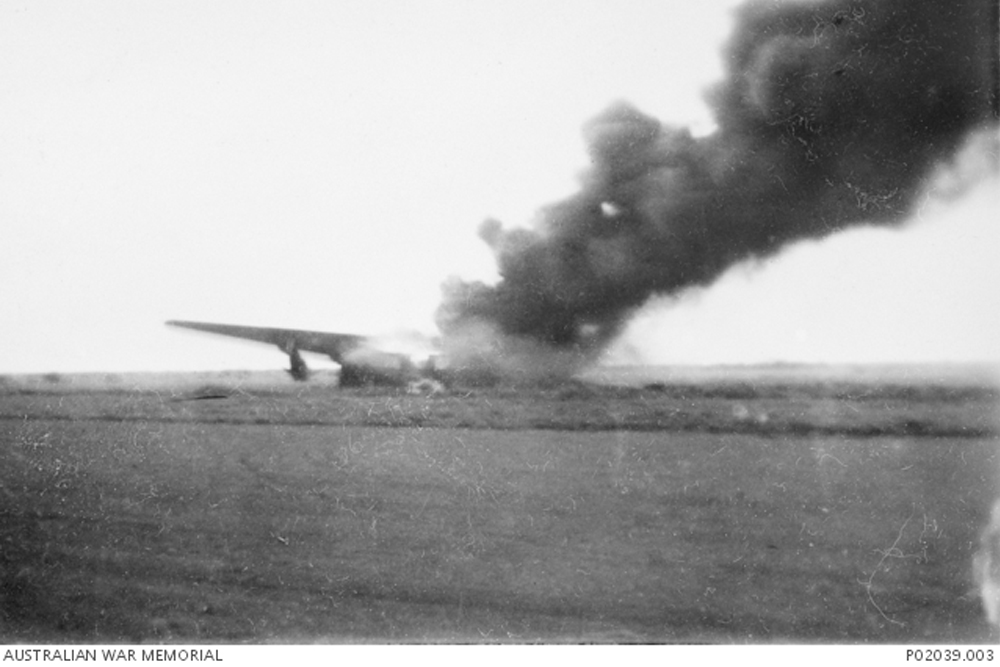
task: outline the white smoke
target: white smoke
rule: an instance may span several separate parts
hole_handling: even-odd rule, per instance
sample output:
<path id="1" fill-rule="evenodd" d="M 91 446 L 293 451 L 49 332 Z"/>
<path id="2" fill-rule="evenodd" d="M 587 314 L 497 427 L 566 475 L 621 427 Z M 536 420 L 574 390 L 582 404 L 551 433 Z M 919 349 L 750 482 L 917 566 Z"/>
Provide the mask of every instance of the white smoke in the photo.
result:
<path id="1" fill-rule="evenodd" d="M 996 628 L 1000 628 L 1000 499 L 993 506 L 989 524 L 982 533 L 980 551 L 974 556 L 973 563 L 974 573 L 985 612 L 990 624 Z"/>

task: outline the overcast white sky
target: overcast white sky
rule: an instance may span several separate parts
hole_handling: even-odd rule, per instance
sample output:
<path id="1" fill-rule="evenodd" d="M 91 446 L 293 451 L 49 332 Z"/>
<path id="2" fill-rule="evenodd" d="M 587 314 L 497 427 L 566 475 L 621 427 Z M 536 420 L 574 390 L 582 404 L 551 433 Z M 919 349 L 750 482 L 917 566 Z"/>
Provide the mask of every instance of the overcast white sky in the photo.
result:
<path id="1" fill-rule="evenodd" d="M 701 92 L 722 74 L 719 48 L 727 33 L 733 1 L 593 0 L 393 0 L 345 2 L 0 2 L 0 373 L 281 367 L 286 361 L 275 349 L 166 328 L 167 318 L 363 333 L 415 328 L 433 332 L 433 314 L 446 276 L 495 279 L 492 257 L 475 232 L 482 219 L 495 216 L 509 225 L 527 224 L 536 208 L 571 193 L 587 163 L 580 128 L 613 101 L 623 99 L 665 121 L 711 132 L 711 117 Z M 764 265 L 736 267 L 713 288 L 654 304 L 636 320 L 609 359 L 661 363 L 959 361 L 1000 359 L 998 179 L 980 164 L 989 175 L 965 197 L 951 202 L 930 195 L 915 223 L 902 231 L 862 230 L 794 248 Z"/>

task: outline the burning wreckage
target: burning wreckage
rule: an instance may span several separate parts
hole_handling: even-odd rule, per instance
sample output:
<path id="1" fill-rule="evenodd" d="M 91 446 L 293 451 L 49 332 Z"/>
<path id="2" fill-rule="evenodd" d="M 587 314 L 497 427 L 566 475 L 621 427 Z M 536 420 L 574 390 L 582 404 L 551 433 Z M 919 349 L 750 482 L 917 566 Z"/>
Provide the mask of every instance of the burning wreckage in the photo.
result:
<path id="1" fill-rule="evenodd" d="M 590 121 L 584 131 L 592 164 L 576 194 L 542 209 L 533 227 L 508 229 L 493 219 L 482 223 L 479 234 L 495 254 L 501 279 L 494 285 L 450 279 L 437 313 L 440 353 L 451 367 L 567 375 L 592 359 L 619 334 L 628 318 L 650 298 L 710 283 L 737 262 L 769 257 L 796 240 L 823 237 L 856 225 L 897 225 L 908 219 L 933 182 L 935 173 L 969 146 L 996 153 L 998 109 L 998 5 L 990 0 L 841 0 L 826 2 L 750 2 L 738 11 L 735 31 L 725 48 L 726 75 L 707 95 L 715 113 L 716 131 L 696 138 L 687 129 L 668 126 L 622 102 Z M 175 322 L 181 326 L 276 344 L 290 356 L 295 379 L 308 376 L 299 351 L 320 351 L 342 364 L 345 382 L 378 380 L 387 363 L 405 376 L 415 369 L 405 356 L 380 350 L 374 339 L 348 335 Z"/>
<path id="2" fill-rule="evenodd" d="M 290 365 L 288 372 L 294 380 L 304 381 L 310 378 L 310 371 L 300 352 L 308 352 L 326 355 L 341 367 L 339 383 L 343 386 L 353 386 L 370 384 L 400 386 L 419 381 L 423 377 L 433 377 L 435 369 L 435 340 L 425 338 L 417 334 L 402 334 L 390 337 L 378 337 L 288 329 L 170 320 L 167 325 L 276 345 L 283 352 L 289 355 Z"/>

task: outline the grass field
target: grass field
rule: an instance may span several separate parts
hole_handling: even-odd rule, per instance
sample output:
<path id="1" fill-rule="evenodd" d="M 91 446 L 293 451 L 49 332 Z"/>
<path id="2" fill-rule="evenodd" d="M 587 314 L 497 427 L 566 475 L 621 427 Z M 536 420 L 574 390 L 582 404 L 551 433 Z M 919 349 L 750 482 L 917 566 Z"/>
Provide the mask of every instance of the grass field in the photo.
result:
<path id="1" fill-rule="evenodd" d="M 423 396 L 387 390 L 250 382 L 247 376 L 198 377 L 166 383 L 123 379 L 83 386 L 63 378 L 9 379 L 0 388 L 0 638 L 10 641 L 331 642 L 379 641 L 798 642 L 996 642 L 1000 633 L 986 625 L 972 578 L 971 561 L 998 487 L 997 391 L 987 382 L 949 378 L 774 377 L 750 373 L 735 378 L 631 379 L 631 386 L 577 382 L 528 388 L 488 387 Z"/>

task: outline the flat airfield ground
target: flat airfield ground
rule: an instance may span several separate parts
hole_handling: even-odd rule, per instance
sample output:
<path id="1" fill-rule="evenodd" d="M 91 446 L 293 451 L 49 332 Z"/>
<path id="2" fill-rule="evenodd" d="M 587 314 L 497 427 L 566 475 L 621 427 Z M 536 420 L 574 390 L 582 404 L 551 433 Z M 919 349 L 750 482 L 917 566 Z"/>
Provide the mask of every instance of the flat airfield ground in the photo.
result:
<path id="1" fill-rule="evenodd" d="M 972 560 L 999 486 L 998 392 L 992 380 L 973 374 L 822 372 L 772 368 L 735 372 L 650 375 L 623 371 L 581 381 L 514 387 L 474 387 L 425 396 L 381 388 L 339 390 L 322 384 L 290 385 L 269 374 L 166 376 L 59 376 L 4 378 L 0 385 L 0 640 L 20 642 L 825 642 L 996 642 L 1000 633 L 985 622 L 972 573 Z"/>

